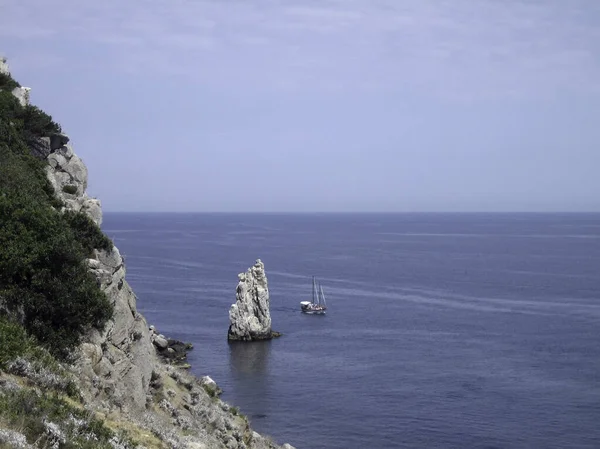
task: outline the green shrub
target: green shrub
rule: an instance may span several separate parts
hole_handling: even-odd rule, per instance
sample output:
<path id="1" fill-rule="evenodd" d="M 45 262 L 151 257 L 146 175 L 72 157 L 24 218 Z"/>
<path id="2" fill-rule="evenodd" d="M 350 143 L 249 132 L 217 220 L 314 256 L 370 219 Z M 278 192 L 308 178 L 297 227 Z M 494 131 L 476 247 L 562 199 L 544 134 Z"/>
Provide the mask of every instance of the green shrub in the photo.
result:
<path id="1" fill-rule="evenodd" d="M 32 349 L 32 341 L 27 335 L 24 328 L 18 324 L 11 322 L 6 317 L 0 317 L 0 349 L 0 370 L 6 370 L 8 363 L 20 356 L 24 355 Z"/>
<path id="2" fill-rule="evenodd" d="M 11 362 L 20 357 L 29 361 L 36 372 L 41 371 L 49 372 L 57 376 L 61 381 L 56 383 L 65 394 L 74 399 L 80 399 L 80 393 L 70 374 L 57 361 L 48 351 L 39 346 L 34 338 L 28 336 L 24 328 L 19 324 L 10 320 L 4 316 L 0 316 L 0 349 L 0 370 L 7 370 Z M 43 386 L 44 390 L 48 386 Z M 51 386 L 48 388 L 58 388 Z"/>
<path id="3" fill-rule="evenodd" d="M 95 248 L 110 250 L 113 244 L 88 217 L 81 213 L 67 212 L 63 214 L 54 208 L 62 206 L 46 176 L 45 163 L 31 156 L 27 143 L 29 138 L 35 139 L 60 131 L 60 126 L 53 122 L 51 117 L 35 106 L 22 107 L 10 93 L 3 90 L 0 94 L 0 295 L 10 307 L 23 310 L 25 330 L 58 357 L 65 358 L 89 328 L 102 328 L 113 312 L 112 306 L 89 271 L 86 261 Z"/>
<path id="4" fill-rule="evenodd" d="M 36 106 L 28 105 L 23 108 L 21 117 L 24 124 L 24 130 L 29 133 L 36 136 L 49 136 L 50 134 L 62 132 L 61 126 L 54 122 L 51 116 L 46 113 Z"/>
<path id="5" fill-rule="evenodd" d="M 6 90 L 12 92 L 16 87 L 20 87 L 20 84 L 16 81 L 8 74 L 0 73 L 0 90 Z"/>
<path id="6" fill-rule="evenodd" d="M 25 141 L 33 137 L 39 138 L 53 134 L 62 132 L 61 126 L 53 121 L 52 117 L 36 106 L 28 105 L 23 107 L 8 89 L 3 89 L 0 93 L 0 121 L 4 121 L 8 124 L 12 123 L 15 129 L 20 133 L 20 137 Z"/>
<path id="7" fill-rule="evenodd" d="M 62 190 L 66 193 L 69 194 L 76 194 L 78 189 L 77 190 L 77 186 L 73 185 L 65 185 Z"/>
<path id="8" fill-rule="evenodd" d="M 203 388 L 209 396 L 213 398 L 217 396 L 217 389 L 214 385 L 210 384 L 203 384 L 202 386 Z"/>
<path id="9" fill-rule="evenodd" d="M 74 234 L 89 255 L 93 249 L 100 249 L 108 251 L 112 250 L 113 244 L 111 240 L 104 234 L 102 232 L 95 222 L 85 214 L 80 212 L 66 211 L 64 217 Z"/>
<path id="10" fill-rule="evenodd" d="M 128 448 L 134 448 L 138 445 L 130 439 L 119 437 L 100 420 L 96 419 L 91 413 L 72 405 L 56 394 L 44 393 L 40 394 L 30 388 L 17 391 L 8 392 L 0 396 L 0 422 L 6 423 L 25 435 L 29 444 L 34 444 L 38 447 L 57 447 L 61 449 L 110 449 L 114 448 L 110 441 L 121 441 L 121 447 Z M 47 433 L 45 422 L 50 422 L 58 426 L 65 439 L 61 442 L 54 439 Z"/>

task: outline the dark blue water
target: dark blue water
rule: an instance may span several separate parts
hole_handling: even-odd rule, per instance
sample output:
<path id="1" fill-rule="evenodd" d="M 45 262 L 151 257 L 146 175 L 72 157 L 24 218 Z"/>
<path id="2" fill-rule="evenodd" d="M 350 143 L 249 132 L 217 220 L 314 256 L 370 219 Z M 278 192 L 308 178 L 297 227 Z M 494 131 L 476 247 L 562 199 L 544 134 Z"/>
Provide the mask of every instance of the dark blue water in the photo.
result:
<path id="1" fill-rule="evenodd" d="M 600 448 L 600 214 L 410 214 L 388 215 L 256 215 L 106 214 L 103 228 L 125 254 L 129 280 L 139 298 L 138 307 L 161 332 L 195 344 L 189 358 L 197 375 L 209 374 L 224 388 L 224 399 L 240 406 L 257 430 L 301 448 Z M 234 300 L 237 276 L 258 258 L 264 261 L 269 281 L 273 326 L 285 336 L 267 343 L 227 345 L 228 307 Z M 310 296 L 312 273 L 320 277 L 330 306 L 327 317 L 301 315 L 298 303 Z"/>

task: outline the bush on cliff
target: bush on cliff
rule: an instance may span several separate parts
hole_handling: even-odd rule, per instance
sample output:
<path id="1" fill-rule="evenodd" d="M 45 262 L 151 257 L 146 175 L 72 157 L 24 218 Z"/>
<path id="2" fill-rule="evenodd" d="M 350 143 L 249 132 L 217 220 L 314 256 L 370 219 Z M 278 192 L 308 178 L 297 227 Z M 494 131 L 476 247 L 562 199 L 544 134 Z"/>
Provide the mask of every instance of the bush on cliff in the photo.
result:
<path id="1" fill-rule="evenodd" d="M 91 255 L 94 249 L 100 249 L 108 251 L 112 250 L 113 245 L 111 240 L 103 234 L 95 223 L 86 215 L 82 213 L 70 211 L 66 211 L 63 216 L 76 238 L 81 244 L 88 255 Z"/>
<path id="2" fill-rule="evenodd" d="M 46 163 L 31 156 L 26 141 L 32 134 L 36 139 L 60 130 L 51 117 L 34 107 L 23 108 L 8 90 L 0 90 L 0 302 L 4 301 L 10 307 L 24 311 L 24 328 L 54 354 L 61 357 L 67 356 L 70 350 L 79 343 L 84 332 L 91 328 L 101 329 L 113 313 L 112 306 L 89 271 L 86 260 L 95 248 L 110 250 L 113 244 L 86 215 L 72 212 L 62 213 L 56 209 L 61 203 L 56 197 L 44 169 Z"/>
<path id="3" fill-rule="evenodd" d="M 6 90 L 11 91 L 15 89 L 13 88 L 20 87 L 20 84 L 9 75 L 8 74 L 0 73 L 0 90 Z"/>
<path id="4" fill-rule="evenodd" d="M 0 370 L 6 370 L 9 362 L 26 353 L 30 348 L 32 344 L 32 339 L 28 337 L 23 327 L 15 323 L 11 322 L 0 316 L 0 348 L 3 348 L 0 352 Z"/>

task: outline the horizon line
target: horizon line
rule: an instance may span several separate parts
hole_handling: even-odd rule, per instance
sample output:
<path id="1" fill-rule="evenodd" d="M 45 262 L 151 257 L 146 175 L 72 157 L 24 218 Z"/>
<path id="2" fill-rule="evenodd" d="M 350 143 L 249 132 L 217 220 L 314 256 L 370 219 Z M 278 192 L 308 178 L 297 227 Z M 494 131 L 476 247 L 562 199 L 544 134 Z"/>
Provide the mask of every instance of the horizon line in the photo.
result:
<path id="1" fill-rule="evenodd" d="M 152 211 L 109 210 L 103 210 L 103 213 L 111 213 L 134 214 L 138 213 L 145 214 L 210 214 L 215 215 L 219 214 L 270 215 L 314 215 L 319 214 L 323 215 L 344 214 L 365 215 L 372 214 L 374 215 L 391 214 L 600 214 L 600 210 L 564 211 L 557 210 L 555 211 L 512 211 L 508 210 L 504 211 L 446 211 L 442 210 L 438 211 L 434 210 L 428 211 L 330 211 L 234 211 L 174 211 L 170 210 Z"/>

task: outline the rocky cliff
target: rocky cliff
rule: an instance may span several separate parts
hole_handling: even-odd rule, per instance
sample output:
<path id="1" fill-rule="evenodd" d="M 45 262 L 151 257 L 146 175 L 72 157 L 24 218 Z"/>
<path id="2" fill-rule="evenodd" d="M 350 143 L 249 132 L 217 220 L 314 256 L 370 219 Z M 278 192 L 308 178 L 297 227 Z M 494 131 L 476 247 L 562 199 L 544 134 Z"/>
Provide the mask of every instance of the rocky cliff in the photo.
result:
<path id="1" fill-rule="evenodd" d="M 263 262 L 259 258 L 254 265 L 245 272 L 238 275 L 239 280 L 236 291 L 236 302 L 231 305 L 229 312 L 230 325 L 228 332 L 228 340 L 233 341 L 249 341 L 270 339 L 278 335 L 273 333 L 271 326 L 270 305 L 268 283 Z"/>
<path id="2" fill-rule="evenodd" d="M 164 362 L 156 352 L 164 349 L 164 337 L 156 334 L 136 308 L 137 297 L 125 279 L 126 267 L 118 249 L 114 247 L 111 251 L 95 250 L 88 264 L 99 285 L 114 306 L 114 315 L 102 331 L 90 331 L 77 351 L 75 363 L 64 367 L 72 374 L 87 410 L 111 422 L 127 423 L 144 442 L 144 447 L 199 448 L 278 448 L 271 440 L 252 431 L 246 418 L 235 409 L 218 398 L 219 389 L 209 377 L 198 379 L 181 369 Z M 56 193 L 63 201 L 64 209 L 84 212 L 99 225 L 103 221 L 100 201 L 87 195 L 87 167 L 75 153 L 66 135 L 57 133 L 41 140 L 31 147 L 32 154 L 47 161 L 47 175 Z M 268 303 L 268 294 L 262 263 L 252 272 L 253 288 Z M 12 92 L 24 105 L 29 101 L 29 89 L 19 88 Z M 38 374 L 30 369 L 20 369 L 19 374 L 31 380 Z M 0 62 L 0 72 L 8 73 L 7 61 L 3 58 Z M 0 376 L 0 391 L 7 381 Z M 270 332 L 270 317 L 267 324 Z"/>

